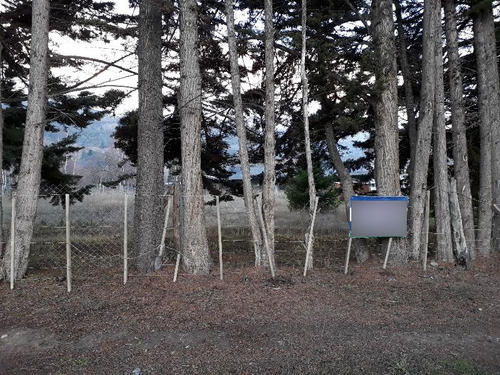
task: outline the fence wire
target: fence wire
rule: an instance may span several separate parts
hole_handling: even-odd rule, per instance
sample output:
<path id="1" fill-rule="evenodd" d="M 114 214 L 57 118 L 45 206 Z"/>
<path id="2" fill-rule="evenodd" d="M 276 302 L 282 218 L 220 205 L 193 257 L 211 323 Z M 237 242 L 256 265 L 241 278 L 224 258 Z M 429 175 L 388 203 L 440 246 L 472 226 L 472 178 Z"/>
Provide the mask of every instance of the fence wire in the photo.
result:
<path id="1" fill-rule="evenodd" d="M 132 270 L 141 256 L 156 256 L 156 267 L 161 268 L 174 264 L 178 253 L 174 245 L 173 204 L 170 205 L 169 219 L 165 228 L 165 242 L 150 249 L 142 249 L 141 254 L 135 253 L 133 220 L 134 216 L 134 192 L 97 189 L 87 196 L 70 196 L 69 225 L 73 279 L 116 277 L 122 274 L 124 261 L 125 197 L 127 193 L 127 217 L 128 269 Z M 56 277 L 65 277 L 67 264 L 66 249 L 66 231 L 67 227 L 64 192 L 56 193 L 53 186 L 38 198 L 36 216 L 30 252 L 28 273 Z M 251 266 L 255 263 L 253 239 L 248 220 L 248 213 L 241 198 L 220 203 L 223 257 L 225 267 Z M 279 197 L 276 202 L 274 251 L 278 265 L 303 267 L 306 249 L 306 234 L 309 228 L 309 210 L 289 211 L 285 197 Z M 348 243 L 348 227 L 343 206 L 327 212 L 319 212 L 315 227 L 314 260 L 316 267 L 341 267 Z M 216 207 L 212 205 L 205 205 L 205 219 L 208 242 L 212 257 L 217 263 L 219 247 Z M 12 195 L 3 195 L 3 242 L 9 241 Z M 431 227 L 429 239 L 429 250 L 432 256 L 442 236 Z M 370 241 L 374 253 L 384 251 L 375 238 Z M 162 203 L 166 209 L 168 200 L 174 197 L 164 194 Z M 203 197 L 206 203 L 214 199 L 208 195 Z M 468 243 L 469 247 L 477 245 Z M 182 197 L 185 201 L 190 197 Z"/>

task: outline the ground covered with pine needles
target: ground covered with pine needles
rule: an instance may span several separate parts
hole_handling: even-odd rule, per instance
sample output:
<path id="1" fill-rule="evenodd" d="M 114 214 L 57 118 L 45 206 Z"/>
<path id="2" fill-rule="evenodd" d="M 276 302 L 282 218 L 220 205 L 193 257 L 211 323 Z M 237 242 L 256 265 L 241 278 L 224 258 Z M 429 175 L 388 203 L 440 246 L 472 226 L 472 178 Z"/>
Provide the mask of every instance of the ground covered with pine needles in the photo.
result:
<path id="1" fill-rule="evenodd" d="M 267 272 L 250 267 L 227 269 L 221 282 L 217 271 L 209 276 L 192 276 L 181 273 L 176 283 L 172 282 L 173 267 L 169 266 L 152 276 L 131 274 L 128 285 L 121 285 L 119 273 L 84 280 L 75 280 L 72 293 L 67 293 L 65 282 L 52 278 L 29 277 L 18 283 L 12 292 L 7 283 L 0 283 L 0 374 L 500 374 L 500 256 L 475 261 L 469 271 L 454 265 L 440 265 L 424 271 L 416 264 L 399 267 L 389 266 L 387 271 L 381 270 L 382 258 L 374 255 L 366 264 L 352 264 L 348 275 L 343 274 L 341 266 L 313 270 L 304 279 L 301 268 L 281 267 L 274 281 Z"/>

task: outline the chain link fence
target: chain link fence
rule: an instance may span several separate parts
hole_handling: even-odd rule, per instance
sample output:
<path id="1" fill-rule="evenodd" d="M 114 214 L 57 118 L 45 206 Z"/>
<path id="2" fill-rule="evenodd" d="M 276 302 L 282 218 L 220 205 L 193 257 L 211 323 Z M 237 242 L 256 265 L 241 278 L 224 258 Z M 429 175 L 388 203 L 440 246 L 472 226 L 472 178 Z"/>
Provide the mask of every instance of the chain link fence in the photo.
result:
<path id="1" fill-rule="evenodd" d="M 29 277 L 49 277 L 63 280 L 66 276 L 68 243 L 66 233 L 69 229 L 72 277 L 75 281 L 93 279 L 119 281 L 125 270 L 131 272 L 131 276 L 140 275 L 134 268 L 138 257 L 133 248 L 134 191 L 96 189 L 88 195 L 70 197 L 71 203 L 66 214 L 65 194 L 47 194 L 39 196 L 29 259 L 28 273 Z M 235 268 L 251 266 L 255 263 L 253 241 L 248 219 L 248 213 L 241 198 L 219 203 L 223 263 L 225 268 Z M 289 211 L 285 195 L 280 191 L 277 195 L 275 217 L 275 255 L 278 266 L 303 267 L 306 253 L 306 234 L 309 230 L 309 211 L 305 208 L 298 211 Z M 348 226 L 345 216 L 345 209 L 343 204 L 335 209 L 318 213 L 314 230 L 314 266 L 322 268 L 342 268 L 348 241 Z M 178 253 L 175 245 L 173 222 L 174 213 L 173 196 L 163 195 L 162 204 L 165 208 L 162 242 L 156 247 L 144 252 L 156 254 L 156 268 L 173 267 Z M 205 218 L 209 247 L 213 261 L 218 264 L 219 246 L 217 208 L 214 204 L 206 204 L 205 209 Z M 12 194 L 2 196 L 3 210 L 3 246 L 9 240 L 12 206 Z M 441 237 L 432 224 L 429 230 L 429 249 L 431 257 Z M 371 239 L 372 249 L 380 254 L 384 251 L 376 239 Z M 204 198 L 206 203 L 215 201 L 207 194 Z"/>
<path id="2" fill-rule="evenodd" d="M 96 189 L 90 195 L 69 197 L 71 202 L 66 217 L 65 194 L 48 194 L 39 196 L 29 259 L 28 274 L 38 277 L 49 277 L 64 278 L 66 274 L 67 260 L 67 249 L 66 230 L 69 229 L 72 276 L 75 280 L 107 276 L 116 278 L 122 274 L 124 261 L 124 245 L 127 244 L 127 269 L 133 270 L 138 257 L 133 247 L 134 192 Z M 220 202 L 223 257 L 226 267 L 250 266 L 255 264 L 253 242 L 248 217 L 242 198 L 236 198 L 232 201 Z M 276 209 L 276 235 L 275 252 L 279 265 L 300 266 L 305 255 L 305 235 L 308 231 L 309 215 L 307 209 L 290 212 L 283 194 L 278 194 Z M 343 247 L 347 242 L 347 226 L 342 208 L 329 212 L 321 213 L 315 231 L 318 235 L 317 243 L 319 248 L 324 248 L 324 258 L 330 258 L 332 246 Z M 169 221 L 164 224 L 162 242 L 157 247 L 144 252 L 158 254 L 157 268 L 174 264 L 177 253 L 174 243 L 173 213 L 173 203 L 166 204 L 173 196 L 163 195 L 162 203 L 170 212 L 163 217 Z M 218 259 L 219 245 L 216 206 L 208 203 L 214 200 L 212 196 L 205 195 L 205 218 L 209 247 L 213 260 Z M 12 194 L 5 194 L 3 198 L 3 242 L 9 241 L 12 207 Z M 331 264 L 331 260 L 321 260 L 320 266 Z"/>
<path id="3" fill-rule="evenodd" d="M 111 192 L 98 192 L 84 196 L 71 197 L 67 216 L 65 204 L 65 194 L 52 194 L 39 196 L 37 203 L 37 209 L 30 249 L 28 270 L 28 274 L 36 273 L 37 276 L 64 277 L 67 264 L 67 243 L 66 232 L 69 228 L 69 239 L 73 274 L 74 278 L 92 277 L 97 273 L 103 275 L 109 270 L 118 270 L 123 263 L 124 193 Z M 12 195 L 3 195 L 3 209 L 4 217 L 3 234 L 4 242 L 8 239 L 10 231 L 12 211 Z M 133 199 L 132 197 L 129 210 L 133 212 Z M 16 200 L 23 200 L 22 196 L 16 196 Z"/>

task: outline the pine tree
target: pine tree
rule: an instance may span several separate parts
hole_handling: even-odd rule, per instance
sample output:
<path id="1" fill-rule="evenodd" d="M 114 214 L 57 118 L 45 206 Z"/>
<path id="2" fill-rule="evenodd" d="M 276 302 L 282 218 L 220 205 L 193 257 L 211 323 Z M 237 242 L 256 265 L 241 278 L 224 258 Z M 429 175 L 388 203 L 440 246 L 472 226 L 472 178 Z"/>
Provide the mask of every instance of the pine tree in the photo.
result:
<path id="1" fill-rule="evenodd" d="M 457 183 L 458 197 L 468 250 L 473 259 L 475 256 L 475 241 L 474 220 L 471 188 L 469 172 L 469 162 L 467 144 L 467 134 L 465 126 L 465 106 L 463 96 L 463 77 L 461 69 L 461 63 L 459 55 L 459 47 L 457 27 L 457 16 L 455 0 L 444 0 L 446 35 L 446 43 L 448 54 L 448 76 L 450 91 L 450 98 L 452 131 L 454 172 Z"/>
<path id="2" fill-rule="evenodd" d="M 6 279 L 11 276 L 7 261 L 14 252 L 15 278 L 20 279 L 25 275 L 28 265 L 28 260 L 40 186 L 42 154 L 43 150 L 43 134 L 46 122 L 48 59 L 49 7 L 49 0 L 34 0 L 32 14 L 32 33 L 30 53 L 30 66 L 28 103 L 22 156 L 16 195 L 18 196 L 16 211 L 15 224 L 16 229 L 14 247 L 8 245 L 4 255 L 0 274 L 2 278 Z"/>
<path id="3" fill-rule="evenodd" d="M 439 2 L 432 0 L 425 0 L 424 5 L 423 46 L 421 90 L 420 105 L 420 113 L 418 121 L 417 143 L 416 150 L 414 157 L 415 161 L 413 175 L 411 180 L 410 207 L 410 235 L 409 239 L 411 248 L 411 257 L 419 260 L 422 241 L 424 205 L 424 201 L 427 184 L 427 178 L 429 161 L 429 157 L 431 149 L 432 127 L 433 123 L 435 102 L 435 56 L 436 40 L 438 31 L 436 29 L 437 22 L 435 21 L 440 9 Z"/>
<path id="4" fill-rule="evenodd" d="M 201 174 L 201 149 L 202 83 L 199 62 L 198 39 L 198 30 L 197 26 L 198 12 L 196 0 L 181 0 L 180 5 L 180 91 L 179 100 L 181 127 L 182 168 L 182 196 L 184 204 L 182 230 L 182 249 L 184 266 L 188 272 L 198 274 L 208 274 L 211 263 L 206 234 L 204 214 L 204 201 Z"/>
<path id="5" fill-rule="evenodd" d="M 235 117 L 235 122 L 238 138 L 240 166 L 242 174 L 243 191 L 245 206 L 247 211 L 254 244 L 255 258 L 255 265 L 260 267 L 262 258 L 263 244 L 262 235 L 258 225 L 258 220 L 253 199 L 253 189 L 251 183 L 250 161 L 248 151 L 247 130 L 244 123 L 243 102 L 242 104 L 240 69 L 238 62 L 238 55 L 235 32 L 233 0 L 225 0 L 228 35 L 228 45 L 231 70 L 231 78 Z"/>
<path id="6" fill-rule="evenodd" d="M 160 243 L 163 211 L 161 194 L 163 193 L 163 130 L 162 79 L 161 68 L 162 54 L 161 50 L 162 38 L 162 23 L 161 2 L 154 0 L 143 0 L 140 4 L 138 52 L 139 60 L 138 80 L 139 88 L 139 107 L 138 111 L 136 196 L 134 213 L 135 245 L 138 256 L 137 267 L 140 272 L 150 272 L 154 270 L 154 261 L 157 255 L 156 250 Z"/>

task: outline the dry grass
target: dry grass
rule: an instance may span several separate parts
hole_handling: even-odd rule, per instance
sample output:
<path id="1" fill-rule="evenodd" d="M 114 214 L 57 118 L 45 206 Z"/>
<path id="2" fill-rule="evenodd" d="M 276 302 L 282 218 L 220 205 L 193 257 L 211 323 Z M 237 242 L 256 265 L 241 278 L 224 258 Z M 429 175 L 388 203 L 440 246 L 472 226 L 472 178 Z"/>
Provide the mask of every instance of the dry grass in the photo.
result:
<path id="1" fill-rule="evenodd" d="M 124 194 L 114 191 L 98 192 L 84 198 L 82 202 L 76 202 L 70 206 L 70 215 L 72 223 L 94 223 L 98 225 L 123 225 Z M 300 229 L 307 230 L 309 223 L 309 215 L 307 209 L 296 211 L 289 211 L 288 203 L 284 192 L 280 191 L 276 195 L 276 208 L 275 213 L 276 229 L 289 229 L 293 230 Z M 222 227 L 226 228 L 239 227 L 244 228 L 249 226 L 247 214 L 242 197 L 236 197 L 233 201 L 220 203 Z M 347 232 L 344 207 L 342 206 L 334 210 L 327 212 L 319 212 L 315 227 L 318 232 Z M 48 199 L 40 198 L 38 203 L 36 225 L 49 226 L 64 225 L 64 207 L 52 205 Z M 215 206 L 206 205 L 205 213 L 207 228 L 217 227 L 217 223 Z M 8 228 L 11 212 L 11 201 L 9 197 L 4 197 L 4 225 Z M 129 218 L 133 217 L 134 195 L 128 195 Z M 207 194 L 205 198 L 206 203 L 214 198 Z"/>
<path id="2" fill-rule="evenodd" d="M 121 255 L 123 239 L 124 194 L 116 191 L 98 192 L 84 198 L 83 202 L 77 202 L 70 206 L 71 237 L 75 253 L 75 268 L 79 263 L 99 267 L 101 262 L 115 264 Z M 60 268 L 65 266 L 65 216 L 64 207 L 52 205 L 48 199 L 39 199 L 30 263 L 34 269 Z M 309 227 L 309 215 L 308 210 L 290 211 L 284 192 L 279 191 L 276 195 L 275 221 L 276 225 L 276 242 L 275 247 L 278 264 L 289 266 L 301 266 L 305 253 L 304 239 Z M 233 201 L 220 203 L 223 240 L 224 260 L 229 268 L 253 265 L 253 248 L 248 218 L 243 199 L 236 197 Z M 339 255 L 332 248 L 345 249 L 348 235 L 344 208 L 340 207 L 328 212 L 319 212 L 316 220 L 315 231 L 316 239 L 315 246 L 317 266 L 328 267 L 339 260 Z M 218 248 L 216 206 L 206 205 L 205 210 L 206 224 L 210 250 L 216 260 Z M 128 195 L 128 213 L 129 236 L 133 236 L 133 217 L 134 195 Z M 7 234 L 10 223 L 11 203 L 10 199 L 4 199 L 4 229 Z M 167 247 L 172 248 L 172 228 L 167 232 Z M 166 253 L 166 262 L 174 258 L 175 254 L 171 250 Z M 208 194 L 205 197 L 206 203 L 214 198 Z M 171 227 L 172 215 L 168 226 Z"/>
<path id="3" fill-rule="evenodd" d="M 284 231 L 288 230 L 293 231 L 300 230 L 305 234 L 309 224 L 309 214 L 307 208 L 296 212 L 289 209 L 287 200 L 283 191 L 278 191 L 276 195 L 275 224 L 278 231 Z M 221 202 L 220 206 L 222 227 L 226 228 L 231 227 L 249 227 L 247 213 L 242 198 L 236 197 L 234 201 L 228 202 Z M 336 233 L 347 232 L 347 224 L 345 218 L 345 213 L 344 206 L 341 206 L 329 212 L 319 212 L 318 216 L 316 220 L 315 230 L 319 232 Z M 207 206 L 205 215 L 208 228 L 216 226 L 216 210 L 214 206 Z"/>

